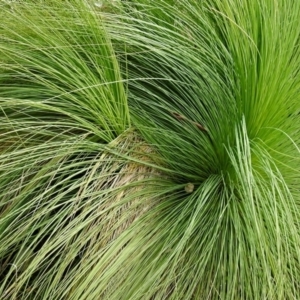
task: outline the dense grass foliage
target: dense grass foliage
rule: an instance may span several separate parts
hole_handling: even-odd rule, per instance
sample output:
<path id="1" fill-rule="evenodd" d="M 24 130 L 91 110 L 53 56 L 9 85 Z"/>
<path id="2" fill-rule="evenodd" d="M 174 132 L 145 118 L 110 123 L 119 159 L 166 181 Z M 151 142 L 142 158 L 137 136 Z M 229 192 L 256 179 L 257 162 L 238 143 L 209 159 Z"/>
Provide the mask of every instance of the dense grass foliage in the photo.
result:
<path id="1" fill-rule="evenodd" d="M 297 299 L 300 294 L 300 113 L 300 2 L 281 0 L 192 0 L 70 1 L 28 1 L 0 3 L 0 282 L 0 299 L 88 299 L 223 299 Z"/>

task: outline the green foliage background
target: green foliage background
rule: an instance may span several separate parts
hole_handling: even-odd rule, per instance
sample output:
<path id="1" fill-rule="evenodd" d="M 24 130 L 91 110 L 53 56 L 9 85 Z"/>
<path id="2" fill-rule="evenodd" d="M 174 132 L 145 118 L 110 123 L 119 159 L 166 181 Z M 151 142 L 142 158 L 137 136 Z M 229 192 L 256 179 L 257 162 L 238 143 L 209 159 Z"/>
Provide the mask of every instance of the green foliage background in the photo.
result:
<path id="1" fill-rule="evenodd" d="M 88 1 L 29 0 L 20 2 L 0 1 L 0 291 L 1 299 L 111 299 L 233 299 L 297 299 L 300 294 L 300 114 L 300 2 L 281 0 L 182 0 Z"/>

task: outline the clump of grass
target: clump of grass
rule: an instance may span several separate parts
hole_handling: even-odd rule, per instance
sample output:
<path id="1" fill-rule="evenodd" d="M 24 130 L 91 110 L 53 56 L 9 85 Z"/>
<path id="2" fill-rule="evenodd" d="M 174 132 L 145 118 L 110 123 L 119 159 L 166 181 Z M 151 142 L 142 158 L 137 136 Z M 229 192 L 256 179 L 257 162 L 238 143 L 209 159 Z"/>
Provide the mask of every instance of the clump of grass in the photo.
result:
<path id="1" fill-rule="evenodd" d="M 172 171 L 174 182 L 194 185 L 195 189 L 192 194 L 185 195 L 183 202 L 173 201 L 172 209 L 164 212 L 164 224 L 171 224 L 163 238 L 147 248 L 147 253 L 156 253 L 151 264 L 144 266 L 144 257 L 136 258 L 135 267 L 111 297 L 119 298 L 122 287 L 134 282 L 131 293 L 126 294 L 128 299 L 147 292 L 157 299 L 284 299 L 295 298 L 299 291 L 299 191 L 298 187 L 300 166 L 299 99 L 299 29 L 296 25 L 300 7 L 299 3 L 291 3 L 258 0 L 250 3 L 246 1 L 183 1 L 178 4 L 170 1 L 161 1 L 155 6 L 149 1 L 134 1 L 134 7 L 121 23 L 108 24 L 114 39 L 121 41 L 127 46 L 126 60 L 129 82 L 129 104 L 132 109 L 132 119 L 148 143 L 154 145 L 165 163 Z M 156 252 L 159 243 L 169 244 L 174 256 L 166 258 L 164 250 Z M 133 27 L 127 26 L 122 32 L 123 22 L 127 22 Z"/>
<path id="2" fill-rule="evenodd" d="M 300 11 L 300 2 L 279 0 L 229 1 L 166 1 L 133 0 L 109 5 L 103 9 L 81 1 L 52 1 L 20 4 L 2 10 L 0 29 L 0 106 L 1 110 L 0 149 L 0 241 L 0 291 L 5 299 L 277 299 L 296 299 L 300 292 L 300 235 L 300 192 L 298 187 L 300 180 L 300 109 L 299 46 L 300 28 L 296 25 Z"/>
<path id="3" fill-rule="evenodd" d="M 136 148 L 139 143 L 131 137 L 136 135 L 131 129 L 126 90 L 115 54 L 102 22 L 83 4 L 61 3 L 53 1 L 41 5 L 26 3 L 7 7 L 1 11 L 0 76 L 1 137 L 0 159 L 1 213 L 0 232 L 1 278 L 0 293 L 2 299 L 25 299 L 42 298 L 61 299 L 70 293 L 76 280 L 66 290 L 65 285 L 74 270 L 78 270 L 86 252 L 92 255 L 88 248 L 99 249 L 108 243 L 126 220 L 131 218 L 129 199 L 122 201 L 122 195 L 133 181 L 139 181 L 140 168 L 133 174 L 129 162 L 111 152 L 117 152 L 125 156 L 132 142 Z M 126 217 L 117 213 L 128 205 Z M 152 175 L 145 167 L 143 177 Z M 105 230 L 113 222 L 109 232 Z M 141 209 L 136 206 L 135 213 Z"/>

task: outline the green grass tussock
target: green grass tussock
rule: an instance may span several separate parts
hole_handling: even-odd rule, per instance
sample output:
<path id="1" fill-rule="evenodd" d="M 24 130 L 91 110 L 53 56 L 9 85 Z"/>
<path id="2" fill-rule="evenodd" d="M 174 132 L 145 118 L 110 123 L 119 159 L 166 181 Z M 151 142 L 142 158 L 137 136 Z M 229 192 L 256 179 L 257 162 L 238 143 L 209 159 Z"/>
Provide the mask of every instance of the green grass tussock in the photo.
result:
<path id="1" fill-rule="evenodd" d="M 0 299 L 87 299 L 144 299 L 235 299 L 297 299 L 300 294 L 300 55 L 300 2 L 281 0 L 222 0 L 202 1 L 140 0 L 103 2 L 50 0 L 0 3 L 0 208 Z"/>

